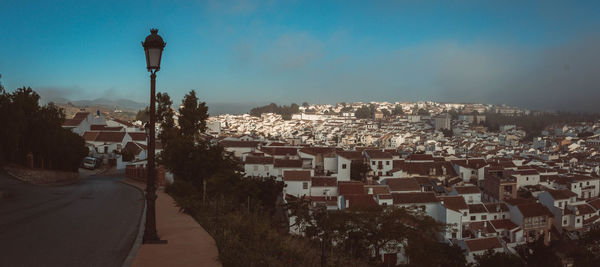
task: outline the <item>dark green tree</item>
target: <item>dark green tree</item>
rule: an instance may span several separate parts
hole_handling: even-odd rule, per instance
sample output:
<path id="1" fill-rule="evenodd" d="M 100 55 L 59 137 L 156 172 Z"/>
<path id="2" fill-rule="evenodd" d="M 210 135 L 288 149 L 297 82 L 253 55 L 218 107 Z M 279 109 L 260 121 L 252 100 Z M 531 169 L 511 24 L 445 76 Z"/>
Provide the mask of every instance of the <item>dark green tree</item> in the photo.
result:
<path id="1" fill-rule="evenodd" d="M 480 255 L 475 255 L 476 264 L 474 265 L 477 267 L 503 267 L 507 266 L 516 267 L 523 267 L 527 266 L 520 258 L 512 254 L 497 252 L 491 250 L 487 250 L 484 254 Z"/>
<path id="2" fill-rule="evenodd" d="M 372 118 L 371 110 L 368 106 L 364 105 L 362 107 L 358 108 L 355 112 L 355 114 L 356 118 L 361 119 L 365 119 Z"/>
<path id="3" fill-rule="evenodd" d="M 366 175 L 371 169 L 368 164 L 365 163 L 361 160 L 355 160 L 351 162 L 351 164 L 350 168 L 351 172 L 350 176 L 351 180 L 359 181 L 363 181 L 366 179 Z"/>
<path id="4" fill-rule="evenodd" d="M 143 109 L 138 111 L 136 114 L 135 120 L 138 121 L 140 121 L 144 123 L 149 121 L 149 112 L 148 107 L 146 107 Z"/>
<path id="5" fill-rule="evenodd" d="M 562 266 L 561 261 L 553 249 L 549 246 L 544 245 L 542 236 L 537 241 L 517 246 L 515 249 L 519 255 L 525 262 L 527 266 L 540 267 L 544 266 L 547 267 L 557 267 Z"/>
<path id="6" fill-rule="evenodd" d="M 396 105 L 392 111 L 392 115 L 394 116 L 403 115 L 404 113 L 404 112 L 401 105 L 397 104 L 399 105 Z"/>

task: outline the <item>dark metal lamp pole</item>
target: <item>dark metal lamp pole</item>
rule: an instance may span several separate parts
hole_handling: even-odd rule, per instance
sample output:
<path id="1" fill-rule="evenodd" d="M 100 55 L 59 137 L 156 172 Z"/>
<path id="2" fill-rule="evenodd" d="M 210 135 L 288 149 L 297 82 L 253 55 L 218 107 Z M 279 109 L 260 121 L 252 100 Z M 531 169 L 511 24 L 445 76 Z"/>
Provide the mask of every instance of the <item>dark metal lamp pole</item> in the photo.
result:
<path id="1" fill-rule="evenodd" d="M 142 42 L 145 52 L 147 64 L 147 68 L 150 73 L 151 83 L 151 88 L 149 116 L 148 137 L 148 142 L 147 146 L 148 150 L 147 179 L 146 197 L 147 205 L 146 217 L 143 240 L 143 243 L 149 244 L 166 243 L 166 240 L 160 240 L 157 233 L 156 226 L 156 213 L 155 202 L 157 197 L 156 192 L 156 180 L 155 157 L 155 123 L 156 119 L 155 108 L 155 92 L 156 72 L 160 70 L 160 65 L 162 52 L 166 44 L 158 34 L 158 29 L 150 29 L 151 34 L 147 36 L 144 42 Z"/>

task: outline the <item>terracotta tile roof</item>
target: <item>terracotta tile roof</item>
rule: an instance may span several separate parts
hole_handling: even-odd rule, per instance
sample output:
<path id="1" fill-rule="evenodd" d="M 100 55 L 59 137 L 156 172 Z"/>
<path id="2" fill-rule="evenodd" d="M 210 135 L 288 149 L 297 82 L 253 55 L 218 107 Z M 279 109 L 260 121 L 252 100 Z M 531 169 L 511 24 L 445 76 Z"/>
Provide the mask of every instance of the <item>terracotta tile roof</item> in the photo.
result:
<path id="1" fill-rule="evenodd" d="M 125 125 L 127 127 L 133 127 L 134 125 L 132 123 L 122 120 L 115 118 L 111 118 L 111 120 L 123 125 Z"/>
<path id="2" fill-rule="evenodd" d="M 341 195 L 364 194 L 363 183 L 358 181 L 339 181 L 338 184 L 338 194 Z"/>
<path id="3" fill-rule="evenodd" d="M 85 120 L 90 113 L 88 112 L 77 112 L 72 119 L 66 119 L 64 123 L 63 122 L 63 126 L 76 126 L 80 125 L 83 120 Z"/>
<path id="4" fill-rule="evenodd" d="M 535 217 L 542 216 L 546 215 L 550 217 L 553 217 L 552 213 L 544 206 L 542 204 L 538 203 L 527 203 L 523 204 L 517 205 L 517 207 L 521 212 L 525 218 L 530 217 Z"/>
<path id="5" fill-rule="evenodd" d="M 465 243 L 470 252 L 483 251 L 490 249 L 496 249 L 501 248 L 503 247 L 498 237 L 489 237 L 487 238 L 482 238 L 465 240 Z"/>
<path id="6" fill-rule="evenodd" d="M 584 219 L 583 222 L 584 225 L 588 225 L 594 223 L 598 220 L 600 219 L 600 216 L 596 215 L 593 216 L 587 219 Z"/>
<path id="7" fill-rule="evenodd" d="M 269 164 L 273 164 L 273 158 L 271 157 L 265 157 L 251 156 L 247 156 L 245 162 L 243 163 L 248 164 L 258 164 L 262 165 Z"/>
<path id="8" fill-rule="evenodd" d="M 364 185 L 364 190 L 365 194 L 369 194 L 369 190 L 372 190 L 372 194 L 375 195 L 389 195 L 390 193 L 388 186 L 384 185 Z"/>
<path id="9" fill-rule="evenodd" d="M 224 147 L 239 147 L 252 148 L 256 148 L 260 142 L 258 141 L 247 141 L 227 140 L 222 140 L 224 141 L 220 141 L 219 144 Z"/>
<path id="10" fill-rule="evenodd" d="M 367 156 L 371 159 L 391 159 L 393 158 L 392 154 L 388 153 L 389 152 L 384 152 L 380 150 L 366 150 L 365 152 Z"/>
<path id="11" fill-rule="evenodd" d="M 303 153 L 308 154 L 315 156 L 319 154 L 328 154 L 334 152 L 335 150 L 334 148 L 326 147 L 304 147 L 306 148 L 301 148 L 299 151 Z"/>
<path id="12" fill-rule="evenodd" d="M 486 213 L 488 212 L 484 205 L 482 204 L 470 204 L 469 206 L 468 204 L 469 212 L 470 213 Z"/>
<path id="13" fill-rule="evenodd" d="M 508 212 L 509 210 L 508 206 L 504 203 L 483 203 L 483 204 L 488 211 L 488 212 L 492 213 L 501 212 Z"/>
<path id="14" fill-rule="evenodd" d="M 99 132 L 95 140 L 93 141 L 100 142 L 114 142 L 112 143 L 122 142 L 124 138 L 126 133 L 124 132 Z"/>
<path id="15" fill-rule="evenodd" d="M 263 147 L 259 150 L 267 154 L 271 155 L 276 156 L 274 155 L 280 156 L 293 155 L 297 155 L 298 150 L 297 148 L 285 147 Z"/>
<path id="16" fill-rule="evenodd" d="M 337 184 L 337 178 L 335 177 L 313 177 L 311 180 L 311 186 L 314 187 L 335 187 Z"/>
<path id="17" fill-rule="evenodd" d="M 428 203 L 432 203 L 439 202 L 434 193 L 428 192 L 419 192 L 415 193 L 392 193 L 393 201 L 394 204 L 413 204 Z"/>
<path id="18" fill-rule="evenodd" d="M 539 172 L 537 170 L 531 169 L 529 170 L 518 170 L 517 169 L 516 174 L 521 175 L 539 175 Z"/>
<path id="19" fill-rule="evenodd" d="M 408 162 L 401 160 L 393 160 L 393 170 L 397 171 L 400 170 L 409 174 L 414 174 L 422 176 L 429 176 L 433 174 L 434 176 L 438 176 L 453 177 L 457 176 L 453 166 L 452 166 L 451 162 Z M 444 169 L 446 174 L 444 176 Z"/>
<path id="20" fill-rule="evenodd" d="M 133 142 L 128 142 L 122 150 L 130 153 L 133 155 L 138 155 L 142 152 L 142 148 L 137 144 Z"/>
<path id="21" fill-rule="evenodd" d="M 120 126 L 113 127 L 109 127 L 105 125 L 90 125 L 90 130 L 93 131 L 120 131 L 124 128 Z"/>
<path id="22" fill-rule="evenodd" d="M 302 168 L 302 160 L 286 159 L 274 159 L 274 167 L 279 168 Z"/>
<path id="23" fill-rule="evenodd" d="M 469 209 L 464 199 L 464 197 L 460 196 L 441 196 L 437 198 L 443 203 L 443 206 L 449 209 L 456 211 L 461 212 L 461 210 L 467 210 Z"/>
<path id="24" fill-rule="evenodd" d="M 374 196 L 368 195 L 344 195 L 345 200 L 348 200 L 348 208 L 351 209 L 361 209 L 378 206 L 373 197 Z"/>
<path id="25" fill-rule="evenodd" d="M 339 151 L 335 153 L 340 157 L 341 157 L 352 160 L 355 159 L 362 159 L 362 153 L 359 151 Z"/>
<path id="26" fill-rule="evenodd" d="M 588 202 L 588 204 L 589 204 L 595 208 L 596 210 L 600 210 L 600 199 L 595 199 Z"/>
<path id="27" fill-rule="evenodd" d="M 390 189 L 390 191 L 421 191 L 421 188 L 419 184 L 416 179 L 410 178 L 390 178 L 384 180 L 383 183 L 387 184 L 387 185 Z"/>
<path id="28" fill-rule="evenodd" d="M 138 141 L 145 141 L 147 140 L 147 136 L 145 132 L 128 132 L 128 135 L 133 139 L 131 140 Z"/>
<path id="29" fill-rule="evenodd" d="M 412 154 L 408 156 L 407 160 L 416 161 L 432 161 L 434 160 L 432 155 L 428 154 Z"/>
<path id="30" fill-rule="evenodd" d="M 477 194 L 481 193 L 481 192 L 478 187 L 474 186 L 456 186 L 455 189 L 456 190 L 458 194 Z"/>
<path id="31" fill-rule="evenodd" d="M 93 132 L 85 131 L 83 135 L 83 139 L 86 141 L 95 141 L 99 133 L 100 132 Z"/>
<path id="32" fill-rule="evenodd" d="M 521 204 L 534 203 L 532 200 L 521 198 L 514 198 L 512 199 L 508 199 L 502 200 L 509 205 L 514 206 Z"/>
<path id="33" fill-rule="evenodd" d="M 497 220 L 493 220 L 489 221 L 493 226 L 496 229 L 505 229 L 510 230 L 518 228 L 519 226 L 512 222 L 511 220 L 507 219 L 501 219 Z"/>
<path id="34" fill-rule="evenodd" d="M 576 205 L 576 207 L 581 215 L 591 214 L 596 213 L 596 210 L 591 206 L 587 204 L 579 204 L 581 205 Z"/>
<path id="35" fill-rule="evenodd" d="M 546 191 L 556 200 L 563 200 L 568 199 L 572 197 L 577 197 L 577 194 L 571 191 L 566 189 L 562 190 L 554 190 L 550 189 Z"/>
<path id="36" fill-rule="evenodd" d="M 469 229 L 472 231 L 476 232 L 481 229 L 482 233 L 496 233 L 496 230 L 492 224 L 487 221 L 481 221 L 477 222 L 473 222 L 469 223 Z"/>
<path id="37" fill-rule="evenodd" d="M 310 181 L 311 179 L 311 174 L 309 170 L 303 171 L 305 170 L 299 171 L 294 171 L 284 171 L 283 180 L 286 181 Z"/>

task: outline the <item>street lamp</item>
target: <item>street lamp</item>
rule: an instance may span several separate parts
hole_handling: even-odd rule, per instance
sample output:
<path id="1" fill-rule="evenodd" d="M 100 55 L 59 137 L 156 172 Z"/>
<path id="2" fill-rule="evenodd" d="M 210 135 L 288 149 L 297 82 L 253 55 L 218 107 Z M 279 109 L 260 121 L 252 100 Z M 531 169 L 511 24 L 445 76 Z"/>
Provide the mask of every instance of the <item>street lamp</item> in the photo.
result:
<path id="1" fill-rule="evenodd" d="M 151 34 L 147 36 L 145 40 L 142 44 L 144 48 L 147 65 L 147 69 L 150 73 L 151 83 L 150 106 L 149 113 L 149 125 L 147 125 L 148 144 L 147 145 L 148 151 L 147 178 L 146 197 L 147 205 L 145 226 L 143 240 L 144 243 L 166 243 L 166 240 L 160 240 L 157 234 L 156 227 L 156 221 L 155 202 L 157 197 L 156 192 L 155 148 L 155 90 L 156 72 L 160 70 L 160 65 L 162 52 L 166 44 L 158 34 L 158 29 L 150 29 Z"/>

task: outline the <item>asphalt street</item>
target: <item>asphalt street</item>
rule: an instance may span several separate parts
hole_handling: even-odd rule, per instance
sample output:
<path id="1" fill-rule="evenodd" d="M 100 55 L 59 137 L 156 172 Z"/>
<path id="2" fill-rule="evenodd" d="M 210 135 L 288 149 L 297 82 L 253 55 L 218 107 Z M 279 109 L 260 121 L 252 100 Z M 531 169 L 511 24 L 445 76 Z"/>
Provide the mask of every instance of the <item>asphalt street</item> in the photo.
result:
<path id="1" fill-rule="evenodd" d="M 128 254 L 136 238 L 144 204 L 142 193 L 134 188 L 119 182 L 120 178 L 97 176 L 90 176 L 73 185 L 49 187 L 29 185 L 0 173 L 0 190 L 4 195 L 0 200 L 0 266 L 9 266 L 13 267 L 28 266 L 121 266 Z"/>

